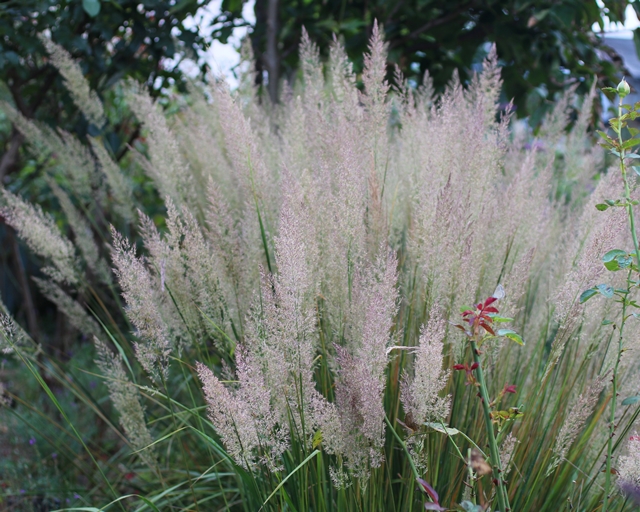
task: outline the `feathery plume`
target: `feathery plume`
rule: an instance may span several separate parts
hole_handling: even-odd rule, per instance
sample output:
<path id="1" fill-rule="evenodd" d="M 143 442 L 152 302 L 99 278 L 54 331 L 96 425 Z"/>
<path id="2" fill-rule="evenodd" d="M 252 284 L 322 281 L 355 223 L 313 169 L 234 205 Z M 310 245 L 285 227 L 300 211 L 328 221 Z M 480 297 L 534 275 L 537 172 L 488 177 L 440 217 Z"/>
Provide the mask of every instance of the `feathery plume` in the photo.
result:
<path id="1" fill-rule="evenodd" d="M 94 137 L 87 137 L 90 143 L 94 154 L 97 158 L 98 168 L 105 177 L 111 193 L 110 199 L 113 201 L 112 203 L 115 210 L 124 220 L 129 221 L 133 220 L 134 212 L 132 193 L 132 185 L 109 154 L 103 143 Z"/>
<path id="2" fill-rule="evenodd" d="M 516 447 L 519 442 L 516 436 L 511 431 L 504 440 L 501 446 L 500 453 L 501 468 L 505 476 L 508 474 L 513 457 Z"/>
<path id="3" fill-rule="evenodd" d="M 6 311 L 4 304 L 0 304 L 3 311 L 0 314 L 0 353 L 7 354 L 14 352 L 15 348 L 23 345 L 26 338 L 25 334 L 14 320 Z"/>
<path id="4" fill-rule="evenodd" d="M 145 464 L 151 467 L 156 466 L 156 455 L 152 447 L 153 439 L 147 427 L 138 389 L 129 379 L 124 368 L 122 356 L 114 353 L 101 341 L 94 335 L 94 342 L 96 349 L 96 358 L 95 362 L 105 378 L 105 383 L 108 387 L 111 400 L 120 417 L 120 422 L 132 447 L 138 454 Z"/>
<path id="5" fill-rule="evenodd" d="M 371 174 L 377 178 L 376 174 L 383 172 L 387 158 L 388 143 L 386 134 L 389 106 L 386 102 L 387 95 L 390 87 L 386 79 L 387 46 L 384 42 L 383 32 L 375 19 L 368 48 L 369 52 L 364 54 L 364 69 L 362 75 L 362 79 L 364 86 L 364 93 L 359 96 L 364 106 L 367 117 L 365 124 L 367 128 L 365 138 L 369 150 L 372 157 L 373 168 Z"/>
<path id="6" fill-rule="evenodd" d="M 600 375 L 589 386 L 584 393 L 580 395 L 570 409 L 562 426 L 559 432 L 553 449 L 554 457 L 547 470 L 546 474 L 550 475 L 555 469 L 565 458 L 570 448 L 597 404 L 600 394 L 604 388 L 606 375 Z"/>
<path id="7" fill-rule="evenodd" d="M 89 150 L 77 139 L 68 133 L 62 130 L 55 131 L 46 124 L 30 120 L 25 117 L 6 102 L 0 102 L 0 107 L 18 131 L 24 135 L 32 150 L 49 164 L 55 166 L 71 183 L 76 194 L 85 198 L 91 197 L 92 187 L 95 181 L 95 166 Z"/>
<path id="8" fill-rule="evenodd" d="M 310 224 L 309 211 L 304 207 L 298 185 L 285 173 L 285 200 L 281 211 L 280 232 L 275 241 L 275 253 L 278 270 L 277 274 L 270 276 L 263 275 L 261 290 L 261 307 L 248 320 L 246 337 L 248 349 L 260 355 L 265 375 L 265 382 L 274 392 L 274 400 L 278 402 L 277 408 L 284 424 L 287 417 L 291 417 L 302 438 L 311 437 L 313 426 L 312 404 L 317 394 L 313 380 L 314 359 L 316 354 L 315 311 L 313 302 L 315 289 L 312 271 L 314 258 L 313 248 L 307 244 L 306 238 Z"/>
<path id="9" fill-rule="evenodd" d="M 103 106 L 96 92 L 91 89 L 81 70 L 80 66 L 74 61 L 69 53 L 61 46 L 55 43 L 43 34 L 39 34 L 39 38 L 50 56 L 52 64 L 56 67 L 64 79 L 66 88 L 71 94 L 73 101 L 89 121 L 100 127 L 104 124 L 105 120 Z"/>
<path id="10" fill-rule="evenodd" d="M 2 195 L 5 205 L 0 209 L 0 213 L 5 217 L 5 221 L 15 229 L 20 237 L 24 240 L 33 252 L 46 259 L 51 264 L 43 269 L 43 272 L 59 283 L 74 285 L 78 284 L 80 280 L 80 274 L 73 244 L 60 233 L 52 217 L 44 212 L 39 205 L 33 205 L 4 189 Z"/>
<path id="11" fill-rule="evenodd" d="M 427 422 L 445 422 L 448 417 L 451 403 L 451 396 L 442 397 L 439 396 L 446 385 L 449 377 L 449 371 L 443 370 L 443 345 L 446 329 L 446 324 L 438 305 L 434 305 L 431 309 L 429 320 L 422 330 L 418 346 L 415 351 L 414 375 L 412 379 L 405 371 L 401 388 L 401 399 L 405 413 L 411 417 L 414 424 L 421 425 Z"/>
<path id="12" fill-rule="evenodd" d="M 224 386 L 211 370 L 201 363 L 197 363 L 197 370 L 202 383 L 208 407 L 209 417 L 221 438 L 227 451 L 237 464 L 248 470 L 254 470 L 259 463 L 265 465 L 272 471 L 280 468 L 280 456 L 288 447 L 286 430 L 278 427 L 279 416 L 271 408 L 271 391 L 265 384 L 258 367 L 239 350 L 237 359 L 238 389 L 235 393 Z"/>
<path id="13" fill-rule="evenodd" d="M 363 304 L 362 319 L 354 330 L 350 348 L 337 347 L 338 379 L 336 386 L 336 407 L 339 423 L 339 432 L 323 432 L 329 449 L 333 451 L 343 450 L 349 467 L 355 476 L 366 476 L 372 467 L 378 467 L 382 461 L 381 449 L 384 443 L 384 410 L 382 402 L 385 384 L 384 375 L 388 360 L 388 349 L 391 328 L 397 309 L 397 261 L 392 251 L 385 256 L 386 249 L 383 245 L 375 263 L 360 276 L 359 289 L 354 291 L 353 302 Z"/>
<path id="14" fill-rule="evenodd" d="M 348 114 L 349 110 L 354 116 L 357 112 L 358 94 L 357 96 L 356 79 L 353 70 L 353 66 L 344 49 L 334 34 L 330 47 L 329 54 L 328 71 L 331 88 L 335 101 L 344 107 L 344 112 Z"/>
<path id="15" fill-rule="evenodd" d="M 69 320 L 71 324 L 82 333 L 88 336 L 100 334 L 101 330 L 97 322 L 88 314 L 83 306 L 76 300 L 71 297 L 58 285 L 54 281 L 45 280 L 34 277 L 33 278 L 43 295 L 57 307 Z"/>
<path id="16" fill-rule="evenodd" d="M 311 40 L 305 28 L 303 26 L 299 52 L 299 58 L 301 65 L 305 89 L 304 91 L 305 101 L 309 102 L 310 106 L 316 106 L 321 100 L 324 87 L 324 79 L 322 73 L 322 66 L 319 49 Z"/>
<path id="17" fill-rule="evenodd" d="M 134 248 L 111 226 L 111 232 L 113 239 L 113 262 L 115 266 L 114 270 L 122 291 L 122 295 L 127 305 L 126 311 L 127 315 L 136 329 L 136 334 L 142 341 L 134 343 L 136 354 L 142 366 L 154 380 L 166 379 L 168 370 L 169 358 L 172 348 L 170 333 L 160 308 L 161 301 L 149 272 L 145 266 L 143 260 L 136 257 Z"/>
<path id="18" fill-rule="evenodd" d="M 381 120 L 385 115 L 384 105 L 389 88 L 389 84 L 386 80 L 387 46 L 384 41 L 383 32 L 375 19 L 368 48 L 368 53 L 365 53 L 364 60 L 364 69 L 362 78 L 365 92 L 362 98 L 363 103 L 371 112 L 373 118 L 377 121 L 376 125 L 381 124 Z"/>
<path id="19" fill-rule="evenodd" d="M 138 153 L 137 157 L 138 161 L 155 182 L 162 197 L 172 199 L 175 203 L 180 205 L 184 204 L 189 205 L 193 199 L 197 198 L 193 184 L 193 176 L 188 165 L 181 154 L 175 137 L 168 126 L 167 119 L 162 113 L 158 104 L 154 102 L 146 90 L 134 82 L 129 80 L 127 95 L 129 106 L 148 132 L 147 141 L 150 161 Z"/>
<path id="20" fill-rule="evenodd" d="M 58 200 L 62 209 L 73 232 L 75 239 L 75 244 L 78 248 L 90 270 L 105 284 L 110 285 L 112 281 L 111 273 L 106 263 L 101 257 L 90 226 L 86 219 L 80 214 L 65 191 L 60 188 L 53 179 L 47 179 L 47 182 Z"/>

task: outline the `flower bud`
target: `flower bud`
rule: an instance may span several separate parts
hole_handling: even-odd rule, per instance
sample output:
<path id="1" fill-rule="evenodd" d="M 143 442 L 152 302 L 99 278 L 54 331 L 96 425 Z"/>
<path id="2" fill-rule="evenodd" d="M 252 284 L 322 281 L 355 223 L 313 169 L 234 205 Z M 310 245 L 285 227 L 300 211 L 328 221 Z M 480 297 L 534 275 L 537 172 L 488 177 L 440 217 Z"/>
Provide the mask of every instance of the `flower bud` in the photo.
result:
<path id="1" fill-rule="evenodd" d="M 620 97 L 620 98 L 624 98 L 626 96 L 630 93 L 630 88 L 628 84 L 624 78 L 623 78 L 617 87 L 617 91 Z"/>

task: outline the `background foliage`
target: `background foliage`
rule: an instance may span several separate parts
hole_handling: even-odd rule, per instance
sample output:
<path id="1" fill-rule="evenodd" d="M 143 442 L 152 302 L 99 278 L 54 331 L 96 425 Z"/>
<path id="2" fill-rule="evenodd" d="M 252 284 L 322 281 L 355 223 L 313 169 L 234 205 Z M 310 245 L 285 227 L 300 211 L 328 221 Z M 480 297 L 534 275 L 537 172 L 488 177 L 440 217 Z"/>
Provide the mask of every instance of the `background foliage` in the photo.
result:
<path id="1" fill-rule="evenodd" d="M 375 18 L 383 25 L 389 46 L 389 62 L 399 66 L 404 75 L 421 84 L 424 72 L 430 72 L 437 90 L 442 90 L 456 69 L 463 81 L 469 80 L 473 69 L 486 57 L 487 43 L 495 43 L 502 63 L 505 100 L 514 99 L 520 116 L 535 113 L 546 101 L 552 101 L 556 93 L 578 83 L 581 94 L 587 92 L 591 77 L 598 76 L 602 83 L 613 79 L 616 68 L 605 56 L 604 48 L 592 28 L 594 24 L 602 26 L 605 14 L 612 22 L 624 21 L 627 4 L 640 9 L 638 1 L 610 0 L 600 4 L 594 0 L 568 0 L 560 2 L 511 0 L 433 2 L 429 1 L 390 2 L 382 0 L 372 1 L 348 1 L 303 2 L 284 0 L 257 0 L 256 5 L 256 24 L 251 34 L 254 52 L 258 57 L 258 68 L 272 74 L 270 60 L 275 59 L 278 74 L 290 79 L 298 66 L 297 48 L 303 25 L 326 56 L 334 33 L 341 39 L 357 71 L 362 69 L 362 58 Z M 225 0 L 222 4 L 223 13 L 218 20 L 223 24 L 233 24 L 241 15 L 243 2 Z M 268 41 L 275 36 L 277 43 L 276 57 L 269 56 Z M 275 21 L 268 18 L 274 3 L 278 7 Z M 213 32 L 224 40 L 225 32 Z M 537 112 L 535 123 L 539 121 L 543 112 Z"/>

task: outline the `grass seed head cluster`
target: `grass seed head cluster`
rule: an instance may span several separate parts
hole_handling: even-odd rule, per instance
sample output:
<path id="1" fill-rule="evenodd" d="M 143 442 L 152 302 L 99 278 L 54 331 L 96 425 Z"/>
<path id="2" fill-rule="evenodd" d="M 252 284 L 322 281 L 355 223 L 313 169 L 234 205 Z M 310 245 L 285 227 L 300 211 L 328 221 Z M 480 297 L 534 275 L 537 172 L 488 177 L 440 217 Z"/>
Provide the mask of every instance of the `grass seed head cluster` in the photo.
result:
<path id="1" fill-rule="evenodd" d="M 496 510 L 499 503 L 490 473 L 499 467 L 498 494 L 514 510 L 558 510 L 560 503 L 591 511 L 603 500 L 603 458 L 608 436 L 604 410 L 612 395 L 608 381 L 616 358 L 611 347 L 612 325 L 621 320 L 619 310 L 600 297 L 582 304 L 580 294 L 604 280 L 603 254 L 629 241 L 624 210 L 598 211 L 593 207 L 621 189 L 620 176 L 605 169 L 602 153 L 587 135 L 595 92 L 585 98 L 569 131 L 569 112 L 578 102 L 569 90 L 534 138 L 510 127 L 512 107 L 498 105 L 501 85 L 497 52 L 492 48 L 479 74 L 467 85 L 455 76 L 443 94 L 435 96 L 428 75 L 416 90 L 396 74 L 393 87 L 387 81 L 386 46 L 376 25 L 361 76 L 355 76 L 343 48 L 334 40 L 327 63 L 305 33 L 300 49 L 301 67 L 292 87 L 284 84 L 280 103 L 273 105 L 251 88 L 252 72 L 235 94 L 222 82 L 191 86 L 178 111 L 170 116 L 138 84 L 125 84 L 128 104 L 141 124 L 145 143 L 133 146 L 126 165 L 142 171 L 163 202 L 166 214 L 161 222 L 139 203 L 130 179 L 99 138 L 90 138 L 89 146 L 26 119 L 9 106 L 2 106 L 37 154 L 48 158 L 49 185 L 70 228 L 63 233 L 48 213 L 4 189 L 2 215 L 44 264 L 38 286 L 81 333 L 96 337 L 96 360 L 134 458 L 117 454 L 137 477 L 137 492 L 157 504 L 185 508 L 210 500 L 220 508 L 256 510 L 407 510 L 432 509 Z M 489 335 L 479 351 L 488 400 L 480 399 L 481 388 L 468 339 L 452 325 L 461 321 L 460 312 L 489 297 L 500 284 L 507 292 L 498 304 L 508 331 L 521 333 L 526 345 Z M 46 43 L 78 106 L 91 122 L 104 121 L 103 105 L 86 87 L 78 67 L 54 43 Z M 639 484 L 637 436 L 632 436 L 627 455 L 619 442 L 619 480 L 626 493 Z M 628 328 L 620 376 L 624 393 L 638 393 L 636 338 Z M 106 457 L 92 458 L 105 479 L 92 480 L 96 498 L 108 500 L 125 493 Z M 40 356 L 23 340 L 17 343 L 8 318 L 3 324 L 3 352 L 18 351 L 29 369 Z M 632 405 L 617 417 L 617 440 L 631 433 L 639 411 Z M 613 491 L 617 511 L 631 505 Z M 492 408 L 488 428 L 483 418 L 484 401 Z"/>

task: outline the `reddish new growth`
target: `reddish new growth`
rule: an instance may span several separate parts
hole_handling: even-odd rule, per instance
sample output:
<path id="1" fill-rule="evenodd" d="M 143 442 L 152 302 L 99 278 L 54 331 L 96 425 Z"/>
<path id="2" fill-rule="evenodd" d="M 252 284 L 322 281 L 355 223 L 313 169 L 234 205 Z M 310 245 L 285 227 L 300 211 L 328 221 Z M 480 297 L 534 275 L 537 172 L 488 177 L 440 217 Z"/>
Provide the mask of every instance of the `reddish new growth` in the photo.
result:
<path id="1" fill-rule="evenodd" d="M 494 336 L 496 335 L 491 326 L 493 320 L 490 314 L 498 314 L 498 309 L 491 305 L 498 300 L 495 296 L 491 296 L 484 301 L 484 303 L 480 302 L 475 306 L 475 310 L 467 310 L 462 313 L 462 316 L 469 325 L 470 331 L 466 331 L 462 326 L 457 326 L 470 335 L 474 335 L 479 334 L 479 329 L 482 328 L 487 332 Z"/>
<path id="2" fill-rule="evenodd" d="M 477 381 L 474 376 L 472 372 L 477 368 L 478 368 L 479 364 L 475 362 L 469 366 L 468 364 L 455 364 L 452 369 L 460 371 L 463 370 L 466 372 L 466 380 L 465 385 L 474 384 L 472 385 L 477 385 Z"/>
<path id="3" fill-rule="evenodd" d="M 514 394 L 518 391 L 516 391 L 516 386 L 514 385 L 506 385 L 505 383 L 505 386 L 503 390 L 503 393 L 510 393 Z"/>

